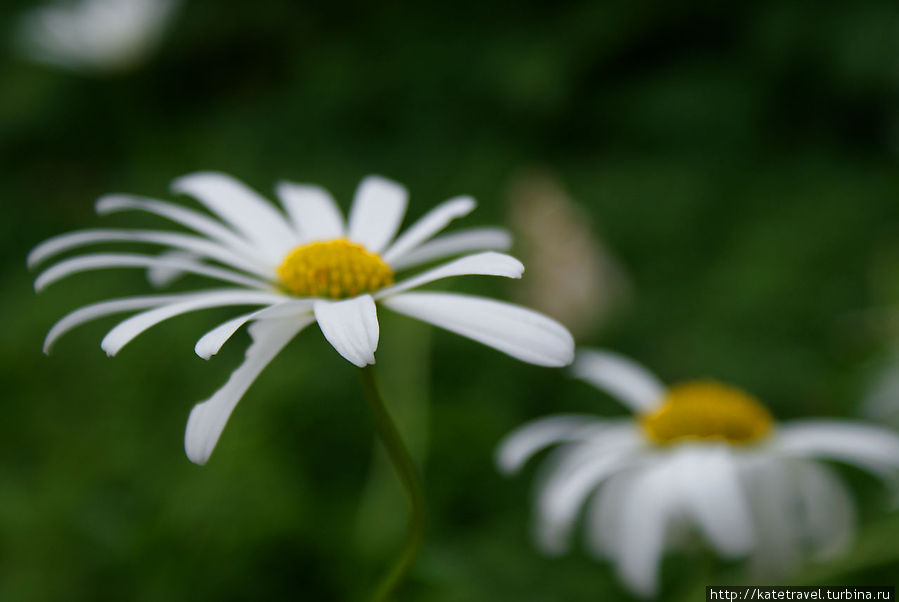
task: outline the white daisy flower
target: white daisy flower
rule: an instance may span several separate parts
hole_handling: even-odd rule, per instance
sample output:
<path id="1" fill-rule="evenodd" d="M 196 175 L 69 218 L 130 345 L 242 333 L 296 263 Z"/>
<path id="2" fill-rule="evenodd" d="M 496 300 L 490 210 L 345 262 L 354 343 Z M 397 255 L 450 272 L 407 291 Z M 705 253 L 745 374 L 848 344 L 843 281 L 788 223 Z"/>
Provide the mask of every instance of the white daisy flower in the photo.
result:
<path id="1" fill-rule="evenodd" d="M 806 555 L 828 556 L 845 550 L 854 532 L 854 507 L 846 487 L 820 459 L 837 460 L 893 481 L 899 474 L 899 436 L 883 428 L 841 420 L 804 420 L 778 425 L 765 407 L 743 391 L 712 381 L 697 381 L 666 387 L 644 368 L 610 351 L 580 350 L 572 370 L 575 375 L 618 398 L 638 416 L 630 419 L 599 419 L 591 416 L 561 415 L 534 421 L 511 433 L 498 447 L 497 464 L 504 473 L 515 473 L 538 451 L 555 444 L 536 488 L 535 537 L 540 549 L 553 556 L 565 552 L 582 506 L 586 506 L 586 545 L 593 556 L 613 562 L 621 579 L 633 592 L 646 597 L 656 595 L 660 560 L 665 549 L 689 543 L 691 531 L 697 531 L 720 555 L 730 558 L 752 556 L 757 571 L 785 574 Z"/>
<path id="2" fill-rule="evenodd" d="M 522 307 L 476 296 L 409 290 L 442 278 L 472 274 L 520 278 L 524 265 L 509 255 L 491 251 L 470 254 L 396 282 L 395 273 L 423 263 L 474 250 L 508 247 L 508 233 L 496 228 L 471 229 L 434 237 L 452 221 L 473 211 L 476 202 L 468 197 L 457 197 L 437 206 L 395 238 L 406 209 L 407 192 L 401 185 L 377 176 L 369 176 L 358 185 L 347 224 L 329 193 L 316 186 L 280 182 L 276 188 L 286 216 L 247 186 L 222 173 L 197 173 L 175 180 L 172 191 L 193 196 L 218 217 L 159 200 L 126 195 L 109 195 L 97 200 L 99 214 L 135 210 L 156 214 L 193 231 L 189 233 L 148 230 L 102 229 L 77 231 L 49 239 L 32 250 L 27 261 L 32 267 L 67 250 L 97 243 L 130 242 L 160 245 L 171 251 L 158 256 L 130 252 L 85 254 L 62 260 L 41 273 L 35 281 L 36 291 L 74 273 L 113 267 L 153 268 L 157 278 L 169 279 L 182 272 L 224 281 L 229 287 L 174 294 L 128 297 L 85 306 L 67 315 L 51 328 L 44 343 L 45 353 L 62 334 L 90 320 L 117 313 L 144 310 L 116 325 L 100 344 L 111 357 L 142 332 L 164 320 L 190 311 L 223 306 L 256 306 L 261 308 L 228 320 L 199 338 L 194 351 L 207 360 L 242 326 L 248 323 L 252 342 L 241 365 L 218 392 L 192 409 L 185 436 L 187 457 L 199 464 L 206 463 L 235 405 L 268 363 L 303 329 L 315 322 L 338 353 L 359 368 L 373 363 L 380 335 L 376 307 L 381 305 L 478 341 L 523 361 L 544 366 L 563 366 L 573 359 L 573 340 L 565 328 L 547 317 Z"/>
<path id="3" fill-rule="evenodd" d="M 178 4 L 178 0 L 75 0 L 38 7 L 25 14 L 19 23 L 18 38 L 21 52 L 33 60 L 76 71 L 91 72 L 111 72 L 127 70 L 139 64 L 156 48 Z"/>

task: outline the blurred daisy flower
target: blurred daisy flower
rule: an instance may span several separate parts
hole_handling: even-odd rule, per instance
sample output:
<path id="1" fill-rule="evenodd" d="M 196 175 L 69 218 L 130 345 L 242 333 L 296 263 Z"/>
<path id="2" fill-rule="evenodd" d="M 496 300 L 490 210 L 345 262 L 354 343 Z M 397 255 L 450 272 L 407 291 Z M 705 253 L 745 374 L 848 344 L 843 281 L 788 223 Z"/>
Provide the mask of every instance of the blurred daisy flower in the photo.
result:
<path id="1" fill-rule="evenodd" d="M 33 60 L 76 71 L 101 73 L 124 71 L 135 67 L 145 60 L 157 46 L 178 5 L 178 0 L 77 0 L 66 2 L 59 2 L 33 9 L 23 16 L 18 26 L 18 41 L 22 54 Z"/>
<path id="2" fill-rule="evenodd" d="M 142 332 L 171 317 L 200 309 L 228 306 L 256 306 L 260 308 L 224 322 L 197 340 L 195 352 L 207 360 L 242 326 L 248 323 L 252 341 L 245 359 L 222 388 L 191 411 L 184 442 L 188 457 L 198 464 L 206 463 L 233 409 L 254 380 L 287 343 L 313 322 L 342 357 L 360 368 L 374 363 L 379 337 L 378 304 L 478 341 L 526 362 L 544 366 L 563 366 L 573 359 L 573 340 L 565 328 L 547 317 L 524 308 L 481 297 L 446 293 L 408 291 L 436 280 L 469 274 L 521 278 L 524 266 L 512 256 L 492 251 L 470 254 L 412 276 L 396 280 L 394 275 L 414 266 L 466 252 L 509 246 L 508 233 L 496 228 L 471 229 L 437 236 L 451 221 L 472 211 L 476 203 L 469 197 L 454 198 L 433 209 L 396 237 L 407 206 L 407 192 L 401 185 L 377 176 L 366 177 L 359 185 L 346 223 L 330 194 L 320 187 L 282 182 L 276 188 L 286 215 L 245 185 L 222 173 L 197 173 L 175 180 L 172 191 L 193 196 L 217 217 L 163 201 L 126 195 L 106 195 L 96 203 L 99 214 L 133 210 L 156 214 L 188 229 L 190 233 L 153 230 L 100 229 L 79 231 L 54 237 L 37 246 L 27 258 L 32 267 L 65 251 L 97 243 L 124 242 L 154 244 L 170 249 L 165 254 L 117 253 L 86 254 L 62 260 L 41 273 L 34 282 L 37 290 L 77 272 L 116 267 L 152 268 L 156 278 L 167 281 L 181 273 L 199 275 L 226 283 L 228 287 L 173 294 L 130 297 L 88 305 L 68 314 L 52 327 L 44 343 L 45 353 L 60 336 L 82 323 L 111 314 L 144 310 L 116 325 L 100 344 L 111 357 Z"/>
<path id="3" fill-rule="evenodd" d="M 657 593 L 659 565 L 664 549 L 688 545 L 695 530 L 722 556 L 732 558 L 751 555 L 758 573 L 783 573 L 795 567 L 804 555 L 833 556 L 846 549 L 854 532 L 854 507 L 846 487 L 821 459 L 836 460 L 862 469 L 893 483 L 899 474 L 899 435 L 875 426 L 837 420 L 804 420 L 778 425 L 767 409 L 745 392 L 713 381 L 696 381 L 665 388 L 648 370 L 610 351 L 579 350 L 573 369 L 574 374 L 616 397 L 638 416 L 628 419 L 599 419 L 591 416 L 563 415 L 537 420 L 511 433 L 498 447 L 497 462 L 503 473 L 516 473 L 533 454 L 548 446 L 560 445 L 549 457 L 536 490 L 536 541 L 548 555 L 565 552 L 582 506 L 586 506 L 586 545 L 593 556 L 613 562 L 621 579 L 634 593 L 649 597 Z"/>

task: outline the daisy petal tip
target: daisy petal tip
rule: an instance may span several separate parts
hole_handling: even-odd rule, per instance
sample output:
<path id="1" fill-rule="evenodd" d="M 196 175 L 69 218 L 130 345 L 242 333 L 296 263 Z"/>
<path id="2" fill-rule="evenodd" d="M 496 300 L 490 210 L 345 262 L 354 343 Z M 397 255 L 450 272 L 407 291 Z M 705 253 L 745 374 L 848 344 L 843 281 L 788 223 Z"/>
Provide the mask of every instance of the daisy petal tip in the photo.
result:
<path id="1" fill-rule="evenodd" d="M 212 349 L 206 345 L 201 345 L 200 340 L 194 347 L 195 354 L 202 359 L 207 360 L 211 359 L 211 357 L 217 353 L 218 349 Z"/>
<path id="2" fill-rule="evenodd" d="M 358 185 L 361 190 L 363 187 L 383 190 L 392 194 L 404 196 L 408 194 L 406 187 L 398 182 L 377 174 L 371 174 L 364 177 Z"/>
<path id="3" fill-rule="evenodd" d="M 113 193 L 102 195 L 94 202 L 94 209 L 97 214 L 103 216 L 116 210 L 120 205 L 125 195 Z"/>
<path id="4" fill-rule="evenodd" d="M 185 453 L 190 461 L 201 466 L 207 463 L 217 442 L 218 436 L 211 440 L 209 429 L 203 428 L 206 418 L 207 409 L 205 403 L 199 403 L 192 408 L 187 423 L 184 441 Z"/>

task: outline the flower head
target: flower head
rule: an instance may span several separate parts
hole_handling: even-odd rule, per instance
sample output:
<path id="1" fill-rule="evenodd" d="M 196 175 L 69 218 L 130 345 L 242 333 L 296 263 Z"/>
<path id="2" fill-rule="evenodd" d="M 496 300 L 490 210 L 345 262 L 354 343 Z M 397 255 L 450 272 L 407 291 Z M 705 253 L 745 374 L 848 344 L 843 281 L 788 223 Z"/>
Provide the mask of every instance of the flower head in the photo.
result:
<path id="1" fill-rule="evenodd" d="M 854 527 L 853 503 L 845 486 L 820 459 L 832 459 L 853 465 L 891 481 L 899 476 L 899 435 L 875 426 L 836 420 L 806 420 L 778 425 L 761 402 L 741 390 L 709 380 L 664 387 L 647 369 L 611 352 L 581 350 L 573 367 L 574 374 L 618 398 L 636 414 L 635 419 L 601 419 L 589 416 L 561 415 L 538 420 L 516 430 L 499 445 L 496 462 L 505 473 L 518 471 L 533 454 L 550 445 L 560 445 L 550 457 L 536 492 L 536 540 L 545 553 L 558 554 L 565 551 L 581 508 L 586 505 L 586 541 L 593 556 L 613 562 L 622 580 L 635 592 L 646 597 L 656 594 L 660 559 L 666 548 L 686 545 L 690 531 L 696 531 L 723 557 L 751 556 L 759 572 L 782 572 L 793 568 L 805 554 L 830 555 L 844 550 L 850 541 Z"/>
<path id="2" fill-rule="evenodd" d="M 34 60 L 77 71 L 94 72 L 112 72 L 126 70 L 137 65 L 155 48 L 178 4 L 178 0 L 75 0 L 36 8 L 24 15 L 19 26 L 19 37 L 23 53 Z"/>
<path id="3" fill-rule="evenodd" d="M 320 187 L 281 182 L 276 189 L 286 215 L 245 185 L 221 173 L 196 173 L 174 181 L 173 191 L 193 196 L 217 217 L 163 201 L 126 195 L 109 195 L 96 202 L 99 214 L 136 209 L 160 216 L 187 228 L 191 233 L 144 230 L 104 229 L 79 231 L 54 237 L 37 246 L 27 258 L 32 266 L 65 251 L 93 244 L 113 242 L 149 243 L 169 249 L 162 256 L 133 253 L 95 253 L 65 259 L 43 271 L 34 282 L 37 290 L 74 273 L 110 267 L 147 267 L 151 280 L 162 285 L 184 274 L 201 275 L 231 286 L 177 294 L 138 296 L 101 302 L 75 310 L 53 325 L 44 342 L 45 352 L 64 333 L 81 324 L 106 315 L 143 310 L 112 328 L 100 345 L 111 356 L 145 330 L 173 316 L 206 308 L 226 306 L 258 306 L 255 310 L 224 322 L 197 340 L 195 353 L 207 360 L 245 323 L 252 339 L 245 361 L 210 399 L 195 406 L 188 421 L 184 444 L 189 458 L 200 465 L 208 459 L 234 407 L 265 366 L 304 328 L 314 323 L 339 354 L 358 367 L 374 364 L 379 339 L 378 306 L 383 306 L 481 342 L 521 360 L 543 366 L 564 366 L 573 359 L 573 340 L 565 328 L 549 318 L 525 308 L 476 296 L 409 290 L 436 280 L 463 275 L 485 275 L 521 278 L 524 267 L 512 256 L 492 251 L 470 254 L 409 277 L 396 277 L 409 268 L 438 259 L 473 251 L 508 247 L 508 233 L 496 228 L 469 229 L 436 237 L 451 221 L 472 211 L 476 204 L 470 197 L 458 197 L 441 204 L 396 236 L 406 210 L 407 192 L 401 185 L 377 176 L 366 177 L 358 186 L 347 223 L 330 195 Z"/>

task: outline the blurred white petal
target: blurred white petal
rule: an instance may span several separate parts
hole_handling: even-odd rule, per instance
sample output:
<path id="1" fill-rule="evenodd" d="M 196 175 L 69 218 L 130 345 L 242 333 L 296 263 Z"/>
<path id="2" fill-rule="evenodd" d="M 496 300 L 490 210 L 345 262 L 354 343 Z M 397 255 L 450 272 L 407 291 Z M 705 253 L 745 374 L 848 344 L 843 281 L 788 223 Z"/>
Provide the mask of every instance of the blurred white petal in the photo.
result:
<path id="1" fill-rule="evenodd" d="M 348 219 L 348 237 L 351 241 L 364 245 L 370 252 L 380 253 L 392 240 L 399 228 L 406 210 L 408 193 L 402 185 L 379 176 L 367 176 L 359 185 L 356 191 Z"/>
<path id="2" fill-rule="evenodd" d="M 120 194 L 112 194 L 101 197 L 96 203 L 95 207 L 98 214 L 103 215 L 115 212 L 133 210 L 142 211 L 160 216 L 191 229 L 221 243 L 244 256 L 251 258 L 263 265 L 273 269 L 278 263 L 265 258 L 257 248 L 228 228 L 208 216 L 186 208 L 159 200 Z"/>
<path id="3" fill-rule="evenodd" d="M 78 0 L 73 2 L 58 2 L 33 9 L 22 17 L 18 30 L 18 39 L 21 52 L 33 60 L 76 71 L 101 73 L 122 71 L 136 67 L 150 55 L 159 43 L 166 27 L 179 4 L 178 0 Z"/>
<path id="4" fill-rule="evenodd" d="M 76 273 L 114 267 L 142 267 L 147 268 L 157 266 L 174 268 L 182 271 L 249 287 L 255 289 L 270 289 L 270 283 L 229 270 L 173 257 L 158 257 L 126 253 L 110 254 L 93 254 L 83 255 L 61 261 L 41 273 L 36 279 L 34 285 L 37 292 L 61 279 Z"/>
<path id="5" fill-rule="evenodd" d="M 797 476 L 799 492 L 803 503 L 801 515 L 809 542 L 820 559 L 831 559 L 847 551 L 853 538 L 855 523 L 855 508 L 847 488 L 828 467 L 809 461 L 800 463 Z"/>
<path id="6" fill-rule="evenodd" d="M 141 230 L 106 229 L 104 230 L 87 230 L 77 231 L 53 237 L 40 244 L 29 253 L 27 261 L 29 267 L 34 267 L 48 258 L 71 249 L 99 243 L 118 242 L 128 242 L 158 244 L 188 252 L 195 256 L 217 261 L 238 269 L 250 272 L 262 277 L 267 277 L 269 273 L 260 269 L 258 265 L 224 246 L 200 237 L 173 232 Z"/>
<path id="7" fill-rule="evenodd" d="M 278 196 L 296 230 L 301 236 L 304 243 L 341 238 L 345 236 L 345 227 L 343 217 L 336 203 L 330 193 L 319 186 L 282 181 L 277 184 L 276 191 Z"/>
<path id="8" fill-rule="evenodd" d="M 629 408 L 638 413 L 652 411 L 664 397 L 665 388 L 657 378 L 642 366 L 623 356 L 610 351 L 581 348 L 577 353 L 572 372 L 575 376 L 584 380 L 603 390 L 626 404 Z"/>
<path id="9" fill-rule="evenodd" d="M 627 502 L 621 508 L 621 534 L 616 562 L 620 577 L 637 594 L 646 597 L 654 596 L 657 592 L 659 567 L 664 546 L 668 524 L 672 517 L 682 511 L 678 497 L 680 493 L 677 482 L 677 472 L 662 464 L 646 470 L 636 477 L 630 488 Z"/>
<path id="10" fill-rule="evenodd" d="M 748 554 L 755 545 L 752 521 L 744 491 L 738 477 L 738 472 L 727 446 L 711 444 L 687 448 L 680 452 L 677 465 L 680 477 L 678 486 L 683 495 L 684 508 L 697 522 L 709 540 L 721 554 L 727 557 L 736 557 Z"/>
<path id="11" fill-rule="evenodd" d="M 776 448 L 783 454 L 832 459 L 847 463 L 869 471 L 896 484 L 895 479 L 899 470 L 899 434 L 887 428 L 861 423 L 855 423 L 847 421 L 818 419 L 812 420 L 794 421 L 781 426 L 775 441 Z"/>
<path id="12" fill-rule="evenodd" d="M 526 463 L 529 458 L 546 447 L 557 443 L 569 441 L 571 434 L 577 432 L 587 425 L 601 425 L 601 421 L 594 417 L 586 415 L 557 415 L 537 420 L 526 424 L 509 434 L 498 444 L 495 459 L 496 464 L 501 472 L 508 474 L 517 472 Z"/>
<path id="13" fill-rule="evenodd" d="M 241 182 L 225 174 L 213 172 L 199 172 L 178 178 L 172 184 L 172 190 L 177 193 L 187 194 L 200 201 L 259 248 L 264 250 L 273 261 L 280 261 L 299 241 L 299 237 L 288 224 L 284 216 L 267 200 Z"/>

